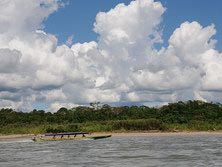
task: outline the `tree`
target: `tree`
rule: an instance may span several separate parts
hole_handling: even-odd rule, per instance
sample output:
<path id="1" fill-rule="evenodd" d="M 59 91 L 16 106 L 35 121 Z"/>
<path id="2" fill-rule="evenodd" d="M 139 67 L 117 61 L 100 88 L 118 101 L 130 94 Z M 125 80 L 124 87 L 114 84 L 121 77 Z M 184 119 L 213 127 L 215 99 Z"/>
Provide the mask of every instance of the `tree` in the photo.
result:
<path id="1" fill-rule="evenodd" d="M 100 102 L 91 102 L 90 105 L 94 110 L 97 110 L 101 108 L 101 106 L 99 106 Z"/>

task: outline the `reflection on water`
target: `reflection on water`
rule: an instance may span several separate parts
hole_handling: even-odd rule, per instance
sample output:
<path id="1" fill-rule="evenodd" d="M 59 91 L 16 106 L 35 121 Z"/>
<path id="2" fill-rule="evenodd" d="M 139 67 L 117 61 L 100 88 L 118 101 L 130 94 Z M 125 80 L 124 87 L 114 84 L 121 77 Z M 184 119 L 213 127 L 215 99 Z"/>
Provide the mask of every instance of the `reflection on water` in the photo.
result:
<path id="1" fill-rule="evenodd" d="M 37 143 L 30 140 L 11 142 L 0 142 L 0 167 L 12 167 L 16 166 L 21 167 L 34 167 L 38 166 L 49 167 L 65 167 L 69 166 L 82 167 L 91 167 L 95 166 L 115 167 L 119 166 L 124 167 L 141 167 L 162 166 L 166 167 L 187 166 L 222 166 L 222 135 L 198 135 L 192 136 L 162 136 L 124 137 L 114 137 L 102 140 L 65 141 L 49 142 L 43 142 Z"/>

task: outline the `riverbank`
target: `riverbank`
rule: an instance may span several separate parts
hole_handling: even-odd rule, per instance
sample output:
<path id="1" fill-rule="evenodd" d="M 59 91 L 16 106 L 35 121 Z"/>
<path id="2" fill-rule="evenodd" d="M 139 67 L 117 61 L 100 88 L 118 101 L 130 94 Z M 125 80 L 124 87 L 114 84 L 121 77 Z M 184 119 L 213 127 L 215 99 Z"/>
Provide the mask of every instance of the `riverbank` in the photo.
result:
<path id="1" fill-rule="evenodd" d="M 149 132 L 131 132 L 115 133 L 111 133 L 107 132 L 101 133 L 92 133 L 96 135 L 101 135 L 110 134 L 115 137 L 125 137 L 129 136 L 133 137 L 140 136 L 178 136 L 182 135 L 180 136 L 196 135 L 222 135 L 222 131 L 194 131 L 188 132 L 190 131 L 178 132 L 151 132 L 147 131 Z"/>
<path id="2" fill-rule="evenodd" d="M 148 131 L 146 132 L 117 132 L 119 133 L 113 132 L 106 132 L 92 133 L 92 135 L 105 135 L 110 134 L 114 137 L 130 137 L 145 136 L 149 137 L 150 136 L 160 136 L 158 137 L 165 136 L 186 136 L 203 135 L 221 135 L 222 137 L 222 131 L 195 131 L 187 132 L 189 131 L 179 132 L 158 132 Z M 0 141 L 20 140 L 30 139 L 35 134 L 19 134 L 15 135 L 0 135 Z"/>
<path id="3" fill-rule="evenodd" d="M 33 136 L 35 135 L 31 134 L 23 134 L 9 135 L 1 135 L 0 133 L 0 141 L 4 141 L 15 140 L 20 140 L 29 139 Z"/>

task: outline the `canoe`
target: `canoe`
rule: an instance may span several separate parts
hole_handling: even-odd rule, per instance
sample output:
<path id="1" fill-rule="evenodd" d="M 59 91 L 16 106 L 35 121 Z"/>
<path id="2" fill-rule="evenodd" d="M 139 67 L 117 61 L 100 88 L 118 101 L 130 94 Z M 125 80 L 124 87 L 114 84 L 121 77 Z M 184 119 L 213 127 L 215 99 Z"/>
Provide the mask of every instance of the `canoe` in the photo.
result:
<path id="1" fill-rule="evenodd" d="M 89 136 L 88 138 L 96 140 L 99 139 L 108 138 L 112 136 L 113 135 L 105 135 L 101 136 Z"/>
<path id="2" fill-rule="evenodd" d="M 85 140 L 89 139 L 94 140 L 103 139 L 111 137 L 113 135 L 97 135 L 93 136 L 89 135 L 89 133 L 76 132 L 76 133 L 74 132 L 70 132 L 72 133 L 61 133 L 51 134 L 47 134 L 40 136 L 35 136 L 31 139 L 36 142 L 51 141 L 60 141 L 77 140 Z"/>

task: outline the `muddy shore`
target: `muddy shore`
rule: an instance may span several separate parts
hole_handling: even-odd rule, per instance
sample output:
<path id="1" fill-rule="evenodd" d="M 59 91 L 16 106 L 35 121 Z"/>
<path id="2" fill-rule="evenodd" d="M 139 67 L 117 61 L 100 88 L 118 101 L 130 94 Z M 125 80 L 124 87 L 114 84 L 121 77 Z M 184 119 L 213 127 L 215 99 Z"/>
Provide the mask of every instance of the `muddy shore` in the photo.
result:
<path id="1" fill-rule="evenodd" d="M 222 131 L 202 132 L 202 131 L 200 132 L 124 132 L 120 133 L 108 132 L 92 133 L 92 135 L 103 135 L 110 134 L 114 137 L 125 137 L 148 136 L 146 137 L 151 136 L 181 136 L 198 135 L 222 135 Z M 16 135 L 0 135 L 0 141 L 17 140 L 30 139 L 35 135 L 33 134 L 18 134 Z"/>

